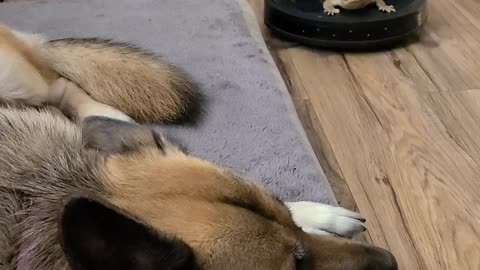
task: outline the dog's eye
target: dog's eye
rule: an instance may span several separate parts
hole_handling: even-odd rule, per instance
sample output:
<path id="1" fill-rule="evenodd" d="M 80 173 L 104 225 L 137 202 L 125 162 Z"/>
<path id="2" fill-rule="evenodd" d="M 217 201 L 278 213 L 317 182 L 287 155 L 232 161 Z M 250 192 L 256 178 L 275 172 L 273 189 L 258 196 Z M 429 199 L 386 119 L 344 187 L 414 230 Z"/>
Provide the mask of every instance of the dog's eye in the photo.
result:
<path id="1" fill-rule="evenodd" d="M 313 259 L 310 255 L 306 255 L 298 259 L 297 257 L 295 260 L 295 269 L 298 270 L 309 270 L 313 269 Z"/>
<path id="2" fill-rule="evenodd" d="M 305 269 L 304 266 L 304 260 L 303 256 L 302 258 L 299 258 L 295 257 L 295 268 L 296 270 L 300 270 Z"/>

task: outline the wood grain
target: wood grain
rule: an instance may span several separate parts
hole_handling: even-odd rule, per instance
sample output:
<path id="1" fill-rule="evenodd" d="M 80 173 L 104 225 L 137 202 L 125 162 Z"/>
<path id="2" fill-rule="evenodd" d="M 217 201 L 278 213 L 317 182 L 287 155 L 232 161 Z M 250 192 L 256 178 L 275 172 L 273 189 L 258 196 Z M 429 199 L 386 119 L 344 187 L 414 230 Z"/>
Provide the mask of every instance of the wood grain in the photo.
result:
<path id="1" fill-rule="evenodd" d="M 480 113 L 480 67 L 480 2 L 472 0 L 458 1 L 437 0 L 429 2 L 429 21 L 418 41 L 402 48 L 376 53 L 336 53 L 294 46 L 277 48 L 273 44 L 274 37 L 264 30 L 264 35 L 288 85 L 309 138 L 334 187 L 338 182 L 350 191 L 354 201 L 349 203 L 349 208 L 356 203 L 368 222 L 371 243 L 390 249 L 397 257 L 401 269 L 480 270 Z M 260 15 L 261 0 L 249 0 Z M 336 190 L 337 197 L 350 196 Z"/>

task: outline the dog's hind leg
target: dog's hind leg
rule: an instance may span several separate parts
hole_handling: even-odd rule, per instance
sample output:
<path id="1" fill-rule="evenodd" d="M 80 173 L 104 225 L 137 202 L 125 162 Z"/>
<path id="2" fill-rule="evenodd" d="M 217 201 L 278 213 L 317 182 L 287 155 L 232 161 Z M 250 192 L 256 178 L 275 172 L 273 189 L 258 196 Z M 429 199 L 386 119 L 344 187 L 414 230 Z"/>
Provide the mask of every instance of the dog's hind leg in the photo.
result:
<path id="1" fill-rule="evenodd" d="M 36 52 L 34 45 L 41 42 L 41 37 L 37 35 L 31 35 L 13 31 L 6 27 L 0 24 L 0 98 L 20 101 L 28 105 L 39 106 L 43 105 L 50 99 L 49 84 L 57 78 L 58 74 L 46 66 Z"/>
<path id="2" fill-rule="evenodd" d="M 31 64 L 15 52 L 0 46 L 0 97 L 5 99 L 16 100 L 20 100 L 29 105 L 42 105 L 48 98 L 49 93 L 48 92 L 49 88 L 47 83 L 44 79 Z"/>
<path id="3" fill-rule="evenodd" d="M 289 209 L 296 224 L 308 233 L 324 235 L 336 235 L 350 238 L 357 234 L 366 230 L 364 226 L 365 219 L 358 213 L 353 212 L 344 208 L 318 203 L 301 201 L 303 202 L 287 202 L 286 204 Z"/>
<path id="4" fill-rule="evenodd" d="M 81 121 L 90 116 L 101 116 L 128 122 L 134 122 L 131 118 L 124 113 L 108 105 L 96 101 L 92 98 L 82 89 L 67 79 L 59 78 L 52 85 L 50 90 L 51 96 L 56 97 L 49 102 L 59 107 L 64 113 L 66 115 L 77 121 Z"/>

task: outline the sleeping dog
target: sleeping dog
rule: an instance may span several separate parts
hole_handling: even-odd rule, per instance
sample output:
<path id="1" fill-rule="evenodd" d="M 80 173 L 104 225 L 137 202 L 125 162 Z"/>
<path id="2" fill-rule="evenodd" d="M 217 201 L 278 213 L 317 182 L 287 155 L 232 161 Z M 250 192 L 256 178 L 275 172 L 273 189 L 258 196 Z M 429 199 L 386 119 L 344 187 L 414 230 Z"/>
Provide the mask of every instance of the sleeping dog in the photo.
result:
<path id="1" fill-rule="evenodd" d="M 137 122 L 171 123 L 190 119 L 199 113 L 199 96 L 195 84 L 181 70 L 163 62 L 156 56 L 132 45 L 96 39 L 68 39 L 47 41 L 43 36 L 19 32 L 0 25 L 0 203 L 0 269 L 37 270 L 119 270 L 216 269 L 243 270 L 285 270 L 289 269 L 322 270 L 397 270 L 395 258 L 384 249 L 353 242 L 347 238 L 364 230 L 364 219 L 358 214 L 345 209 L 312 202 L 282 202 L 260 186 L 212 163 L 192 156 L 154 130 Z"/>

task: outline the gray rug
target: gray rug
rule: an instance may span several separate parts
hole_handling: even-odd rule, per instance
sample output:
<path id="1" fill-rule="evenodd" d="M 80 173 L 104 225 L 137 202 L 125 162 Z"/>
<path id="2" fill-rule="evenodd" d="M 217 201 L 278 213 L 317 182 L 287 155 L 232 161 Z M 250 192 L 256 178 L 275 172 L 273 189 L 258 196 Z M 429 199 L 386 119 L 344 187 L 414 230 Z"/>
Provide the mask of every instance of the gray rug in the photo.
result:
<path id="1" fill-rule="evenodd" d="M 257 179 L 285 200 L 311 200 L 335 204 L 331 189 L 316 159 L 303 131 L 284 83 L 262 39 L 252 11 L 245 0 L 41 0 L 19 3 L 0 3 L 0 21 L 24 31 L 46 33 L 50 38 L 79 37 L 101 37 L 136 43 L 163 56 L 169 61 L 182 67 L 203 85 L 203 90 L 210 100 L 206 117 L 200 126 L 194 128 L 176 127 L 170 129 L 187 145 L 193 155 L 201 156 L 229 168 L 242 175 Z"/>

